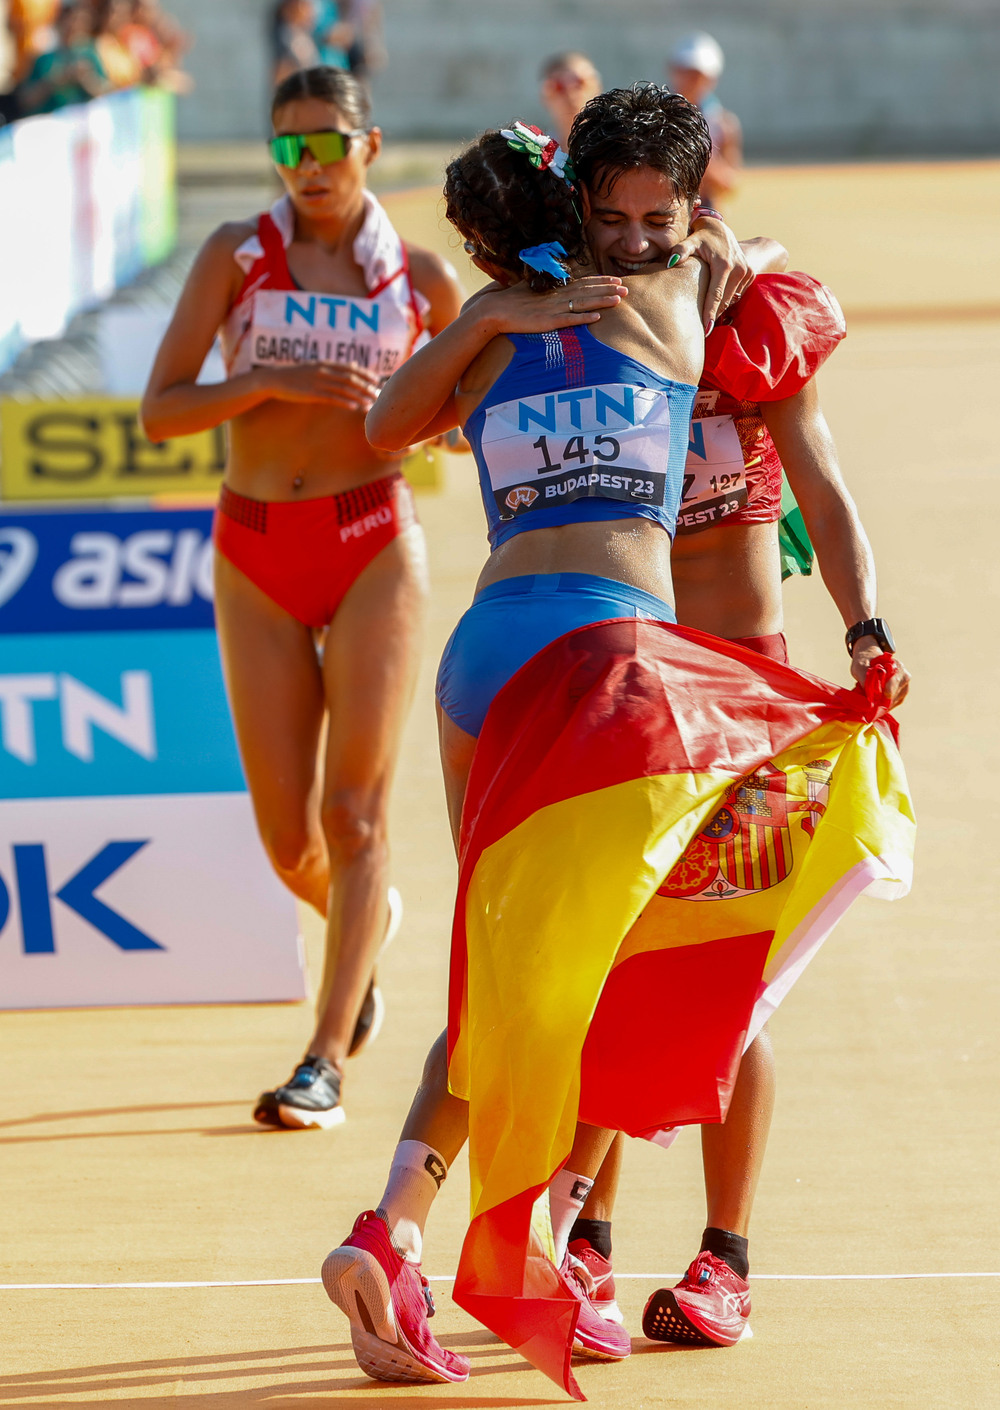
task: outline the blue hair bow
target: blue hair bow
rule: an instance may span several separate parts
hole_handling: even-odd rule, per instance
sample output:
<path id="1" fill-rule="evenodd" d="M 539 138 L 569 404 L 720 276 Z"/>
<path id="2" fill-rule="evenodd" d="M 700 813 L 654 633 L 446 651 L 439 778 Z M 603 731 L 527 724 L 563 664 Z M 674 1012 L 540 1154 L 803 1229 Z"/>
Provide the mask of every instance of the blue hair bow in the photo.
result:
<path id="1" fill-rule="evenodd" d="M 560 242 L 548 242 L 537 246 L 519 250 L 519 259 L 530 268 L 550 275 L 561 283 L 569 283 L 570 276 L 564 262 L 568 256 Z"/>

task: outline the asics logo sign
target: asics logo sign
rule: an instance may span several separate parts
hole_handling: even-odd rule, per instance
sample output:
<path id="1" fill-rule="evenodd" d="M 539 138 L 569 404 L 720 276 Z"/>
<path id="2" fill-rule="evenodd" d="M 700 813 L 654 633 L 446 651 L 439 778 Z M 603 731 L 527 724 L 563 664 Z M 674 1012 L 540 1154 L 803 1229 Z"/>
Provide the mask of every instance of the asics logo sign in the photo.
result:
<path id="1" fill-rule="evenodd" d="M 166 528 L 143 530 L 121 539 L 109 532 L 79 532 L 70 541 L 71 558 L 56 571 L 52 584 L 53 594 L 62 605 L 76 609 L 185 606 L 196 596 L 212 601 L 212 544 L 198 529 L 187 528 L 176 532 Z"/>
<path id="2" fill-rule="evenodd" d="M 15 526 L 0 527 L 0 607 L 18 592 L 30 575 L 37 559 L 38 549 L 37 540 L 28 530 Z"/>
<path id="3" fill-rule="evenodd" d="M 198 528 L 142 530 L 123 537 L 104 531 L 82 531 L 72 535 L 69 545 L 70 556 L 55 569 L 51 583 L 52 594 L 60 605 L 73 610 L 120 608 L 185 607 L 198 597 L 208 603 L 213 600 L 212 541 Z M 31 577 L 40 553 L 37 537 L 31 531 L 18 525 L 0 526 L 0 607 L 15 598 Z"/>

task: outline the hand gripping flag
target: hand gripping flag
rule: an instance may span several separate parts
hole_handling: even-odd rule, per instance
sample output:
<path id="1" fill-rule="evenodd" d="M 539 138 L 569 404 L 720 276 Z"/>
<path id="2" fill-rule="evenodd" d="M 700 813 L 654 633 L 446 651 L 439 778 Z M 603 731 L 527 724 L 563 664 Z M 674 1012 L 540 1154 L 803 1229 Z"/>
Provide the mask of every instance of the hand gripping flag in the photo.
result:
<path id="1" fill-rule="evenodd" d="M 449 1007 L 449 1079 L 453 1092 L 469 1101 L 472 1215 L 454 1291 L 457 1302 L 579 1399 L 569 1362 L 578 1305 L 532 1238 L 530 1210 L 570 1152 L 577 1120 L 651 1137 L 678 1124 L 720 1121 L 726 1113 L 741 1054 L 854 898 L 864 892 L 893 898 L 909 890 L 914 823 L 891 717 L 864 697 L 697 631 L 631 618 L 580 628 L 539 652 L 495 697 L 477 747 L 463 817 Z"/>

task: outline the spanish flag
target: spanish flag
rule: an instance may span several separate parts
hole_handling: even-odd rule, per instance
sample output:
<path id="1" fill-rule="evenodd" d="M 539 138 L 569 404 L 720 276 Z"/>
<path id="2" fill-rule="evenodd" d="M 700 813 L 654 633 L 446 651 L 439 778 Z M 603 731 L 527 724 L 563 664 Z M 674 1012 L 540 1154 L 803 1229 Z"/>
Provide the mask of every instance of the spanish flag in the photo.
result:
<path id="1" fill-rule="evenodd" d="M 858 690 L 848 691 L 701 632 L 633 618 L 580 628 L 540 651 L 496 696 L 477 746 L 463 816 L 449 1004 L 449 1078 L 452 1091 L 469 1102 L 472 1215 L 454 1290 L 458 1303 L 580 1400 L 569 1362 L 578 1306 L 531 1235 L 531 1207 L 569 1156 L 577 1120 L 652 1138 L 676 1125 L 724 1120 L 742 1052 L 856 895 L 900 896 L 909 889 L 914 823 L 892 719 Z"/>

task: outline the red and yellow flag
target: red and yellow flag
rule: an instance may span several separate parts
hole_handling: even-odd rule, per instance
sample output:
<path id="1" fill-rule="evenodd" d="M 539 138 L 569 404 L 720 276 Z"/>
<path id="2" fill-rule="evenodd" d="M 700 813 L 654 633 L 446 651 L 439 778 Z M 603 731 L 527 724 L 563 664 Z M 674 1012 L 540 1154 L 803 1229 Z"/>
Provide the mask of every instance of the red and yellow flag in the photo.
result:
<path id="1" fill-rule="evenodd" d="M 449 1079 L 452 1090 L 470 1103 L 471 1222 L 456 1281 L 456 1301 L 579 1399 L 569 1364 L 577 1306 L 549 1261 L 531 1246 L 531 1207 L 570 1152 L 577 1120 L 650 1137 L 679 1124 L 723 1120 L 745 1044 L 777 1005 L 847 906 L 861 892 L 896 896 L 909 887 L 914 823 L 891 717 L 864 697 L 694 630 L 630 619 L 578 629 L 538 653 L 497 695 L 480 736 L 466 797 L 452 954 L 449 1024 Z"/>

